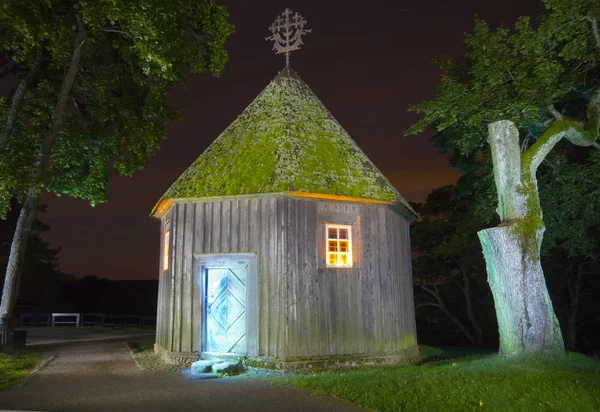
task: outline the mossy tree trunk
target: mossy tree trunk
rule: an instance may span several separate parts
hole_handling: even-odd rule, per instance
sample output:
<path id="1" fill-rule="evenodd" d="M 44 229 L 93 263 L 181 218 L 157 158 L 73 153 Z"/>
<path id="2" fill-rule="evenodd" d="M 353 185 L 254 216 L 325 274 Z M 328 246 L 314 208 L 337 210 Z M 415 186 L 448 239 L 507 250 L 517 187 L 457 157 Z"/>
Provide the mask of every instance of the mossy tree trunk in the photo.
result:
<path id="1" fill-rule="evenodd" d="M 499 329 L 501 354 L 512 355 L 523 353 L 562 353 L 564 349 L 561 332 L 546 286 L 540 259 L 540 248 L 545 228 L 539 203 L 535 171 L 521 155 L 519 148 L 519 132 L 511 121 L 501 121 L 490 124 L 488 141 L 491 148 L 498 199 L 497 211 L 501 219 L 501 224 L 497 227 L 478 232 L 487 266 L 488 279 L 494 298 Z M 559 141 L 561 136 L 555 136 L 553 140 Z M 547 147 L 546 154 L 550 151 L 551 147 Z M 547 144 L 552 146 L 557 142 Z"/>
<path id="2" fill-rule="evenodd" d="M 555 145 L 564 137 L 575 145 L 599 147 L 595 141 L 598 135 L 598 107 L 599 93 L 595 92 L 587 109 L 589 119 L 585 124 L 564 118 L 557 112 L 557 118 L 535 144 L 522 154 L 519 148 L 519 133 L 514 124 L 506 119 L 489 125 L 488 143 L 491 149 L 495 181 L 498 195 L 498 213 L 502 222 L 497 227 L 483 230 L 478 233 L 482 245 L 488 273 L 488 279 L 494 298 L 500 337 L 500 353 L 504 355 L 514 355 L 535 353 L 564 354 L 564 345 L 560 327 L 552 306 L 540 261 L 540 250 L 545 229 L 539 200 L 536 173 L 538 167 Z"/>

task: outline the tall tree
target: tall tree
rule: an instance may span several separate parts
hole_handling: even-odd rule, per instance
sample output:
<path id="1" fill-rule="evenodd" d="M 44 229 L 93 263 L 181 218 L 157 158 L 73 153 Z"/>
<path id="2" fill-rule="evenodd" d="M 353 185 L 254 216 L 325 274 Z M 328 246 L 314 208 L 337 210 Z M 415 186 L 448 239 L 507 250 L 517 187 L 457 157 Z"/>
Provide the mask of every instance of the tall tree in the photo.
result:
<path id="1" fill-rule="evenodd" d="M 600 112 L 599 74 L 600 70 L 600 36 L 598 30 L 600 4 L 594 0 L 544 0 L 545 10 L 536 29 L 527 17 L 520 17 L 513 32 L 504 27 L 493 30 L 483 21 L 476 20 L 474 32 L 466 38 L 468 49 L 464 61 L 458 64 L 443 58 L 439 62 L 444 74 L 434 100 L 418 104 L 410 109 L 424 114 L 423 118 L 409 129 L 412 134 L 433 126 L 439 131 L 451 128 L 460 132 L 450 144 L 465 157 L 484 147 L 487 139 L 491 152 L 494 179 L 498 197 L 497 213 L 502 221 L 497 227 L 483 230 L 478 233 L 487 265 L 488 279 L 494 297 L 500 337 L 500 353 L 507 355 L 534 353 L 561 354 L 565 351 L 562 336 L 547 289 L 540 261 L 540 249 L 545 228 L 539 200 L 536 172 L 541 163 L 559 141 L 564 138 L 574 145 L 600 147 L 597 142 Z M 574 90 L 582 93 L 588 101 L 586 114 L 580 118 L 570 118 L 555 104 Z"/>
<path id="2" fill-rule="evenodd" d="M 16 299 L 25 246 L 35 215 L 41 194 L 48 191 L 89 200 L 92 205 L 106 200 L 105 189 L 112 169 L 120 175 L 129 175 L 142 168 L 146 160 L 158 149 L 160 140 L 166 136 L 166 130 L 180 115 L 166 104 L 166 95 L 173 85 L 186 82 L 186 69 L 195 72 L 209 71 L 217 76 L 228 58 L 223 44 L 233 29 L 227 22 L 227 11 L 212 0 L 180 0 L 173 2 L 158 0 L 129 1 L 125 0 L 5 0 L 0 5 L 0 52 L 22 68 L 22 76 L 11 100 L 1 102 L 2 133 L 0 137 L 0 212 L 5 212 L 11 198 L 24 199 L 11 247 L 0 308 L 0 330 L 7 327 Z"/>

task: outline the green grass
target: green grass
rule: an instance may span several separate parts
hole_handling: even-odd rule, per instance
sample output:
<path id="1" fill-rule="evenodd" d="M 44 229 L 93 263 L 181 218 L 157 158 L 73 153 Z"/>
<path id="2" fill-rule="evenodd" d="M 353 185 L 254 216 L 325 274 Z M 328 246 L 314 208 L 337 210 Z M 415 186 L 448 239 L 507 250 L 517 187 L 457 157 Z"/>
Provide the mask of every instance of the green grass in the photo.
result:
<path id="1" fill-rule="evenodd" d="M 291 384 L 330 394 L 362 406 L 380 411 L 466 411 L 470 410 L 513 411 L 600 411 L 600 360 L 569 352 L 565 359 L 532 358 L 507 360 L 491 354 L 462 357 L 465 353 L 436 348 L 421 346 L 421 353 L 425 358 L 420 364 L 339 372 L 329 372 L 307 375 L 294 375 L 287 381 Z"/>
<path id="2" fill-rule="evenodd" d="M 37 352 L 26 350 L 27 351 L 4 352 L 0 352 L 0 390 L 6 390 L 16 385 L 24 380 L 35 366 L 41 361 L 41 355 Z"/>

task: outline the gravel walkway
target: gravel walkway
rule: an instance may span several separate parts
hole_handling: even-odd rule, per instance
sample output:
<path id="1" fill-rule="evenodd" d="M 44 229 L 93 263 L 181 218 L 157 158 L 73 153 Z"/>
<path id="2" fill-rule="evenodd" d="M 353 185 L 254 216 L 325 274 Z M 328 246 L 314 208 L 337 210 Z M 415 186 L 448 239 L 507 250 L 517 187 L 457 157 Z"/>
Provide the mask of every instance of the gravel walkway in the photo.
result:
<path id="1" fill-rule="evenodd" d="M 351 411 L 360 409 L 326 396 L 314 395 L 300 389 L 276 385 L 253 378 L 225 378 L 214 380 L 190 380 L 171 372 L 140 371 L 132 359 L 126 343 L 122 340 L 111 339 L 54 344 L 46 347 L 48 353 L 56 356 L 22 387 L 0 393 L 0 409 L 13 409 L 33 411 L 169 411 L 312 411 Z"/>

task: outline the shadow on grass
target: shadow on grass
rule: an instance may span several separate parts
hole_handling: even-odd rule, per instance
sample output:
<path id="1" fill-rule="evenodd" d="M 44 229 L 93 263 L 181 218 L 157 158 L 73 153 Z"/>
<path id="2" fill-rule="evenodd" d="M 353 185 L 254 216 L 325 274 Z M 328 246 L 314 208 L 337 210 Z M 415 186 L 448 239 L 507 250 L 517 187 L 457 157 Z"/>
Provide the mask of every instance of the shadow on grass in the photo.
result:
<path id="1" fill-rule="evenodd" d="M 434 347 L 426 345 L 419 345 L 419 352 L 420 356 L 415 365 L 420 365 L 447 360 L 471 357 L 486 356 L 496 354 L 497 350 L 469 347 L 438 346 Z"/>
<path id="2" fill-rule="evenodd" d="M 155 338 L 154 337 L 150 337 L 150 338 L 143 339 L 133 340 L 128 341 L 127 343 L 133 350 L 137 352 L 146 351 L 154 351 Z"/>

